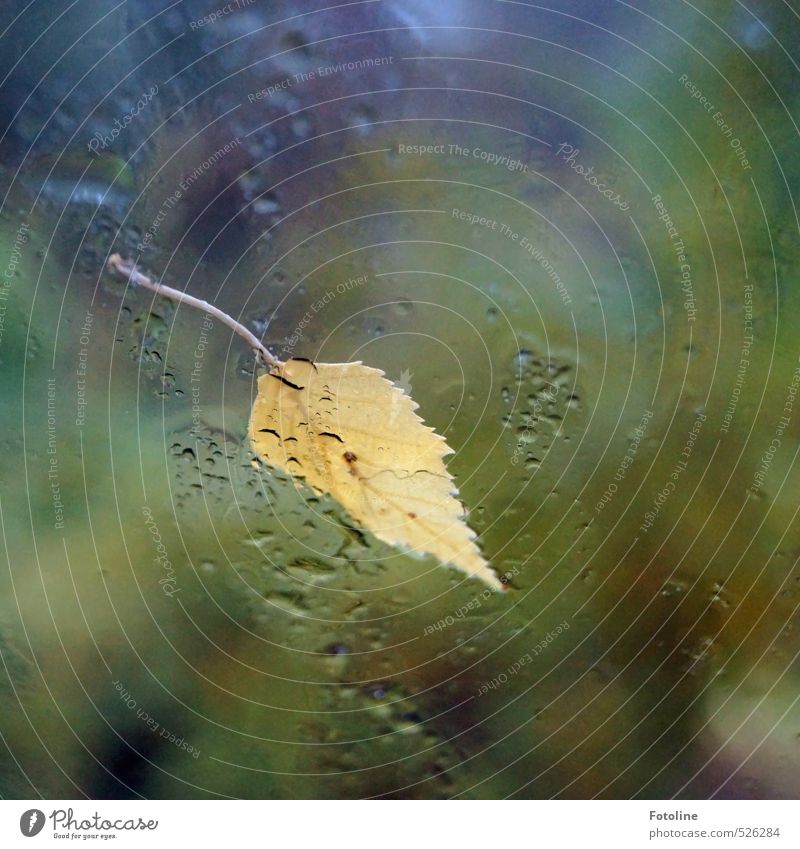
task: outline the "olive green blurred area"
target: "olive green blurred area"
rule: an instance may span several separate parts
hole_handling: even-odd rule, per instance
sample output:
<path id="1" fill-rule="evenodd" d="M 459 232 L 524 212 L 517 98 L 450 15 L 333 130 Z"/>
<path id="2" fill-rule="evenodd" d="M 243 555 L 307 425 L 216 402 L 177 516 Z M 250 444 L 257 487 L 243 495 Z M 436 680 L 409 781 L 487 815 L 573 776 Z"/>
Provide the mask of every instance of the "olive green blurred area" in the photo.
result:
<path id="1" fill-rule="evenodd" d="M 575 3 L 555 5 L 376 3 L 322 11 L 324 4 L 254 4 L 198 26 L 209 5 L 130 2 L 123 8 L 93 0 L 69 12 L 52 2 L 1 11 L 0 405 L 3 423 L 0 504 L 0 794 L 4 797 L 199 798 L 795 798 L 800 788 L 798 507 L 800 430 L 798 74 L 800 19 L 792 4 Z M 486 558 L 511 584 L 499 595 L 430 558 L 412 556 L 378 542 L 327 496 L 315 496 L 256 461 L 245 436 L 258 371 L 244 341 L 200 312 L 133 289 L 103 269 L 112 250 L 168 283 L 214 303 L 257 333 L 276 354 L 335 362 L 362 360 L 403 385 L 454 451 L 448 462 Z M 114 120 L 133 116 L 112 139 Z"/>

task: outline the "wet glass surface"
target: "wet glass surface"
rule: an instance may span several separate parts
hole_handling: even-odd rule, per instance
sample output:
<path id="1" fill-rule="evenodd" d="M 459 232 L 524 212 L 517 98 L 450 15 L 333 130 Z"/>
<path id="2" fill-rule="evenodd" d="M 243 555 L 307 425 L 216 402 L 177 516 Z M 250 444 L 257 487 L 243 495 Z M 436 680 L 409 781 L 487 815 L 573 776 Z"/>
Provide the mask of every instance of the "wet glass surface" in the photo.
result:
<path id="1" fill-rule="evenodd" d="M 222 13 L 205 3 L 130 2 L 121 7 L 93 0 L 69 9 L 57 3 L 9 3 L 2 9 L 0 378 L 3 415 L 0 584 L 0 792 L 4 797 L 537 798 L 796 797 L 800 777 L 798 690 L 798 301 L 797 12 L 787 3 L 723 4 L 368 2 L 343 5 L 241 2 Z M 316 496 L 256 463 L 245 432 L 258 374 L 251 350 L 225 327 L 103 271 L 112 250 L 168 283 L 214 303 L 258 334 L 275 354 L 335 362 L 363 360 L 402 385 L 454 451 L 449 463 L 483 552 L 511 589 L 500 595 L 427 557 L 412 557 L 376 540 L 328 496 Z"/>

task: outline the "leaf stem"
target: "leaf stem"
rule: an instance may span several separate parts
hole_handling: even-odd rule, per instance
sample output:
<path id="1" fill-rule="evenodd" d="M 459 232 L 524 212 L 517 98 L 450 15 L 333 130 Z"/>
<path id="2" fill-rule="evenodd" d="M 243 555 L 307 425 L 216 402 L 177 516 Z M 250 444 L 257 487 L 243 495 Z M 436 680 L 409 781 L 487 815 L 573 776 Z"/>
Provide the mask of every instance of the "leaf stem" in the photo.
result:
<path id="1" fill-rule="evenodd" d="M 108 267 L 127 278 L 133 286 L 139 285 L 149 289 L 158 294 L 171 299 L 180 303 L 184 303 L 197 308 L 213 316 L 247 341 L 250 346 L 262 360 L 265 366 L 271 368 L 282 365 L 281 361 L 274 356 L 250 330 L 220 309 L 205 301 L 181 291 L 155 281 L 138 271 L 135 264 L 129 260 L 124 259 L 118 254 L 113 254 L 108 261 Z"/>

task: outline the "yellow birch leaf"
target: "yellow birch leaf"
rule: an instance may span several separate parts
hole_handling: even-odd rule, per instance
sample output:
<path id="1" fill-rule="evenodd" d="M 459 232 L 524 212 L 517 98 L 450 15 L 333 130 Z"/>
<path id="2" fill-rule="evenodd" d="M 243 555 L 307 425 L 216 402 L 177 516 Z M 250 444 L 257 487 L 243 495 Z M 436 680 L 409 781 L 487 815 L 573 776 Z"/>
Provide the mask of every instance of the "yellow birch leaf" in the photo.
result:
<path id="1" fill-rule="evenodd" d="M 258 379 L 258 391 L 249 422 L 249 434 L 254 450 L 267 464 L 286 471 L 319 493 L 331 494 L 360 523 L 382 541 L 416 554 L 428 553 L 499 590 L 504 587 L 478 549 L 452 478 L 443 460 L 451 451 L 443 437 L 433 432 L 415 412 L 419 405 L 383 376 L 384 372 L 358 363 L 330 364 L 292 358 Z"/>

